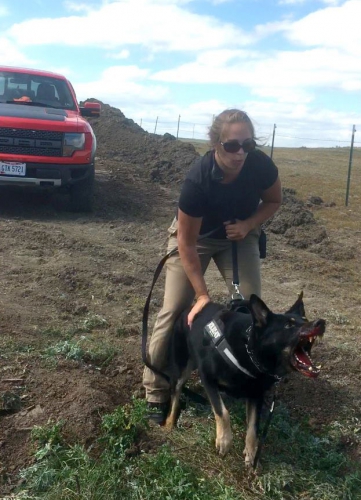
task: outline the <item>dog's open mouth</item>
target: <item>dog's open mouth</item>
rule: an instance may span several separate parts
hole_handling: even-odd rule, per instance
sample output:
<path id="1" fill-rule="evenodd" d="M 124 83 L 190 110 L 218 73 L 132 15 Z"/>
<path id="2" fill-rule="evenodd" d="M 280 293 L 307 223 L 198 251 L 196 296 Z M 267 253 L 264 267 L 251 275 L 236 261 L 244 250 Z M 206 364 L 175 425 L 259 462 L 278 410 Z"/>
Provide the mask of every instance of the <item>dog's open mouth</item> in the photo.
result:
<path id="1" fill-rule="evenodd" d="M 325 322 L 322 320 L 319 321 L 306 330 L 302 329 L 299 335 L 299 340 L 297 345 L 295 348 L 291 357 L 291 363 L 294 368 L 306 376 L 314 378 L 318 376 L 320 372 L 320 367 L 315 366 L 311 358 L 311 349 L 316 339 L 322 337 L 325 330 Z"/>

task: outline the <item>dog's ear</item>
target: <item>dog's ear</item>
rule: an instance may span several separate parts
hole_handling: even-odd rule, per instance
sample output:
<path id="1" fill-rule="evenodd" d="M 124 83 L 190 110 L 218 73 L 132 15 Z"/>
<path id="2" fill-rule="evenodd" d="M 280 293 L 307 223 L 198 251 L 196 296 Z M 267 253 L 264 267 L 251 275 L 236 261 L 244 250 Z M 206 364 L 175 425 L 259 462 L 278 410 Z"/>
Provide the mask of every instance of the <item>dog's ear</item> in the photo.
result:
<path id="1" fill-rule="evenodd" d="M 298 298 L 291 308 L 287 311 L 286 310 L 286 314 L 296 314 L 305 319 L 306 319 L 306 315 L 303 300 L 303 291 L 301 291 L 301 292 L 298 297 Z"/>
<path id="2" fill-rule="evenodd" d="M 256 295 L 252 294 L 250 298 L 249 304 L 249 308 L 252 315 L 254 322 L 255 327 L 262 327 L 266 325 L 268 317 L 271 312 L 264 302 Z"/>

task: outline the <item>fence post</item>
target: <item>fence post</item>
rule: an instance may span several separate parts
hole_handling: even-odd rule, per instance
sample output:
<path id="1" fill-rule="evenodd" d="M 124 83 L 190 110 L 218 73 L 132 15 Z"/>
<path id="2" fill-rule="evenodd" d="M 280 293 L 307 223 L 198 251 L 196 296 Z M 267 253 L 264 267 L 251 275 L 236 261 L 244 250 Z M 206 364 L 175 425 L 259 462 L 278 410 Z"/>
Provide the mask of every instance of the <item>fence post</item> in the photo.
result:
<path id="1" fill-rule="evenodd" d="M 156 132 L 158 120 L 158 116 L 157 116 L 155 124 L 154 133 L 155 135 Z"/>
<path id="2" fill-rule="evenodd" d="M 351 144 L 349 161 L 348 176 L 347 180 L 346 197 L 345 206 L 348 206 L 349 192 L 350 184 L 350 180 L 352 164 L 353 151 L 354 143 L 354 137 L 356 130 L 355 125 L 353 125 L 352 134 Z"/>
<path id="3" fill-rule="evenodd" d="M 270 156 L 272 160 L 273 157 L 274 144 L 275 136 L 275 131 L 277 127 L 275 123 L 274 125 L 273 132 L 272 140 L 271 151 Z"/>
<path id="4" fill-rule="evenodd" d="M 178 139 L 179 132 L 180 120 L 181 116 L 180 114 L 178 118 L 177 133 L 176 138 Z"/>

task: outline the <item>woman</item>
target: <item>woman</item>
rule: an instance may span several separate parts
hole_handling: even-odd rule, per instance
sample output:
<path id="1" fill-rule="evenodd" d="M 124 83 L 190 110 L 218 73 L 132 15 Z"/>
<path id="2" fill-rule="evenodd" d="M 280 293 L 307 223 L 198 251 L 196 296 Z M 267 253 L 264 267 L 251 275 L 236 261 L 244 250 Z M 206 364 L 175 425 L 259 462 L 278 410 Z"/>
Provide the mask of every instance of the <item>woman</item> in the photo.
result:
<path id="1" fill-rule="evenodd" d="M 170 234 L 168 252 L 178 245 L 179 252 L 167 259 L 164 300 L 162 308 L 157 317 L 149 347 L 149 359 L 151 364 L 161 370 L 166 368 L 168 342 L 174 321 L 181 312 L 195 301 L 188 316 L 188 322 L 190 326 L 194 318 L 211 299 L 204 278 L 204 274 L 212 257 L 231 292 L 233 275 L 232 262 L 232 241 L 237 241 L 240 291 L 246 299 L 253 293 L 261 296 L 261 286 L 259 244 L 260 226 L 276 212 L 281 203 L 281 186 L 277 168 L 269 157 L 256 148 L 254 125 L 246 113 L 236 109 L 224 110 L 216 117 L 208 133 L 212 149 L 196 162 L 187 175 L 180 194 L 177 217 L 169 229 Z M 163 423 L 169 407 L 169 384 L 146 367 L 143 380 L 148 406 L 151 410 L 149 417 L 159 424 Z M 197 241 L 198 236 L 213 231 L 210 237 Z"/>

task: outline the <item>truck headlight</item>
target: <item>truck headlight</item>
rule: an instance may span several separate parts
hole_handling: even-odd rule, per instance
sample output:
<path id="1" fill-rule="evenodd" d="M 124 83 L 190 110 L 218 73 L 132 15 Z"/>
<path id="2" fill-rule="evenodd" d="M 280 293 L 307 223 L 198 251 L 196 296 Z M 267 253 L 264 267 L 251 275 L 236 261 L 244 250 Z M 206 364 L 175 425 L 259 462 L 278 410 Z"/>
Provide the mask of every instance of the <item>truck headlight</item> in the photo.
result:
<path id="1" fill-rule="evenodd" d="M 85 141 L 85 134 L 83 133 L 65 133 L 64 135 L 63 148 L 63 156 L 68 157 L 72 156 L 72 155 L 75 151 L 84 149 Z"/>

